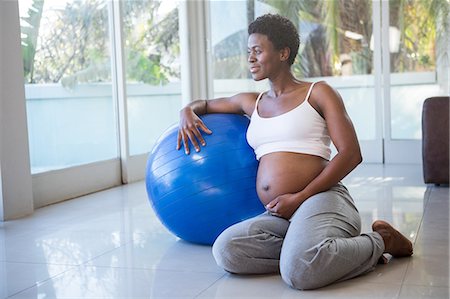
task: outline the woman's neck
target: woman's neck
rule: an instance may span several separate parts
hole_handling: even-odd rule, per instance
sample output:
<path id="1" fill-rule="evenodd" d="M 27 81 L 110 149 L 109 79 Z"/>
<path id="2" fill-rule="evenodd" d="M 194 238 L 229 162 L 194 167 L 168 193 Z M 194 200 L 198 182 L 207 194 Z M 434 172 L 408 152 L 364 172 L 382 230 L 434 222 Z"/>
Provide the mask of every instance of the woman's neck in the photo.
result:
<path id="1" fill-rule="evenodd" d="M 288 93 L 297 88 L 298 84 L 302 83 L 297 79 L 295 78 L 291 72 L 287 73 L 281 74 L 275 78 L 269 79 L 270 89 L 270 91 L 274 97 L 278 97 L 284 93 Z"/>

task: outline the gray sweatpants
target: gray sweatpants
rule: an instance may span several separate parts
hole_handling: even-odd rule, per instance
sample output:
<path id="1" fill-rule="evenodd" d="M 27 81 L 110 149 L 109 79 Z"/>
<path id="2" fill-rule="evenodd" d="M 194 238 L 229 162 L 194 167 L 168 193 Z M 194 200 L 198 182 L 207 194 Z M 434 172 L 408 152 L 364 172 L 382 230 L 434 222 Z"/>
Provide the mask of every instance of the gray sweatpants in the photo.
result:
<path id="1" fill-rule="evenodd" d="M 228 228 L 218 237 L 213 246 L 213 254 L 217 264 L 229 272 L 239 274 L 270 273 L 280 272 L 283 280 L 292 287 L 299 289 L 313 289 L 325 286 L 334 282 L 349 279 L 373 270 L 384 251 L 384 241 L 378 233 L 373 232 L 360 235 L 361 225 L 360 217 L 352 199 L 344 185 L 340 183 L 329 190 L 312 196 L 303 203 L 289 220 L 273 216 L 266 213 L 236 224 Z"/>

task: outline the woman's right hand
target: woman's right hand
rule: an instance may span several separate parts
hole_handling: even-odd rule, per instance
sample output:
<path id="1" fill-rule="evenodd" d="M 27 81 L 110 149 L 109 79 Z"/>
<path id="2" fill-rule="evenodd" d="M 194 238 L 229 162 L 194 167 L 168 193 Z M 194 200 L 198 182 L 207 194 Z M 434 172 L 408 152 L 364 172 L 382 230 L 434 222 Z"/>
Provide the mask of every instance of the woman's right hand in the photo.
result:
<path id="1" fill-rule="evenodd" d="M 182 143 L 188 156 L 190 152 L 189 141 L 191 142 L 197 152 L 201 151 L 199 143 L 203 146 L 207 145 L 205 141 L 200 130 L 208 134 L 212 134 L 212 131 L 208 129 L 198 115 L 196 115 L 190 107 L 186 107 L 181 110 L 180 115 L 180 120 L 177 141 L 177 145 L 176 149 L 180 150 Z"/>

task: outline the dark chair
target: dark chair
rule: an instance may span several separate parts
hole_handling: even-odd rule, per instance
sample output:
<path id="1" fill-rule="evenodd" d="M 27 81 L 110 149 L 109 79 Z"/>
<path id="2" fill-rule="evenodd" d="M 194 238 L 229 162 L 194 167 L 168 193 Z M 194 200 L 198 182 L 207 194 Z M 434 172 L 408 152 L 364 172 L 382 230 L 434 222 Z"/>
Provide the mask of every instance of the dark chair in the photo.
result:
<path id="1" fill-rule="evenodd" d="M 422 113 L 422 147 L 423 169 L 424 182 L 436 184 L 436 185 L 449 183 L 449 107 L 450 97 L 430 97 L 424 101 Z"/>

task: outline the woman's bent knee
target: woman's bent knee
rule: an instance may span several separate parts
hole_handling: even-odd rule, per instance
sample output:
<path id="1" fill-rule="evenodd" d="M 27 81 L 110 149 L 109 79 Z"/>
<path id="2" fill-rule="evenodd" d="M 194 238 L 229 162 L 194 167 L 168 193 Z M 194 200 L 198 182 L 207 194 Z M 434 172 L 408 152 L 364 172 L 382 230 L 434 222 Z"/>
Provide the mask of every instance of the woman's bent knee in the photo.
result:
<path id="1" fill-rule="evenodd" d="M 286 270 L 286 267 L 281 267 L 280 270 L 283 281 L 293 288 L 301 290 L 310 290 L 319 288 L 329 284 L 321 280 L 320 275 L 318 275 L 317 271 L 313 271 L 306 266 L 301 267 L 288 267 Z"/>
<path id="2" fill-rule="evenodd" d="M 283 280 L 290 286 L 295 289 L 306 290 L 316 289 L 327 285 L 331 283 L 332 277 L 327 273 L 331 270 L 326 266 L 330 264 L 321 262 L 323 256 L 328 254 L 323 251 L 321 256 L 320 251 L 315 254 L 312 254 L 306 250 L 302 253 L 292 250 L 289 252 L 284 252 L 280 261 L 280 272 Z"/>
<path id="3" fill-rule="evenodd" d="M 236 249 L 233 243 L 231 238 L 227 238 L 227 236 L 220 235 L 216 240 L 213 245 L 212 250 L 213 256 L 218 266 L 222 267 L 225 271 L 232 273 L 241 273 L 242 271 L 239 266 L 242 265 L 242 262 L 236 254 Z"/>

